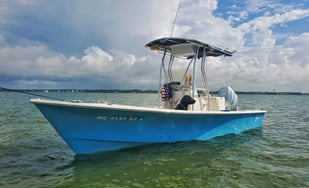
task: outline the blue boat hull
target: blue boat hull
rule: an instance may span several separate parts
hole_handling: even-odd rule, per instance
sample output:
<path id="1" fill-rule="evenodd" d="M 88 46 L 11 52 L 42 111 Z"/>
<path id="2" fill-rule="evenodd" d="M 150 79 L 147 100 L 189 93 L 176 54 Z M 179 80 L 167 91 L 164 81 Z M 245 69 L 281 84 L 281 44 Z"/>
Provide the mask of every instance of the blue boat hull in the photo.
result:
<path id="1" fill-rule="evenodd" d="M 97 106 L 92 106 L 73 104 L 63 102 L 55 103 L 46 102 L 39 100 L 32 100 L 46 118 L 76 154 L 85 154 L 103 151 L 115 150 L 153 143 L 165 143 L 181 141 L 200 140 L 205 140 L 231 133 L 238 134 L 243 131 L 263 126 L 262 125 L 265 111 L 235 112 L 194 112 L 171 110 L 146 110 L 137 108 L 129 109 L 127 108 L 123 109 L 107 105 Z"/>

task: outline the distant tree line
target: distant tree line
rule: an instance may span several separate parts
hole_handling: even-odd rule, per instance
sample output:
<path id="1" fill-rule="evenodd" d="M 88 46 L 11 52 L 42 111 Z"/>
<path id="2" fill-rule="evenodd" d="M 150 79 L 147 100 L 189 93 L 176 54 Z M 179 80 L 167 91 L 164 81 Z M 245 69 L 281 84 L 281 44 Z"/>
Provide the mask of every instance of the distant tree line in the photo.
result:
<path id="1" fill-rule="evenodd" d="M 126 90 L 118 89 L 14 89 L 14 91 L 18 91 L 35 92 L 62 92 L 60 93 L 67 92 L 83 92 L 110 93 L 157 93 L 159 92 L 155 90 L 151 90 L 131 89 Z M 277 92 L 257 91 L 253 91 L 255 92 L 249 91 L 236 91 L 237 94 L 246 94 L 265 95 L 309 95 L 309 93 L 295 92 Z M 10 89 L 0 88 L 0 91 L 9 91 L 13 89 Z M 209 93 L 214 94 L 218 93 L 216 92 L 218 91 L 212 91 Z"/>

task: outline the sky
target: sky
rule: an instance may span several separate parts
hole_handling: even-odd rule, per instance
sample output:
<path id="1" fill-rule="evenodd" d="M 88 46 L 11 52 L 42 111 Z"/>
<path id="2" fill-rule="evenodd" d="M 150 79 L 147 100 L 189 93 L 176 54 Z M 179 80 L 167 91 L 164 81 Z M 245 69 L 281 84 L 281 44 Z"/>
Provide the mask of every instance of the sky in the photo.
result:
<path id="1" fill-rule="evenodd" d="M 206 71 L 210 89 L 217 90 L 223 86 L 230 86 L 238 91 L 256 91 L 309 92 L 309 0 L 194 0 L 91 0 L 87 1 L 81 0 L 0 0 L 0 87 L 5 87 L 17 89 L 157 89 L 161 55 L 143 47 L 146 43 L 161 37 L 170 37 L 176 13 L 178 11 L 173 33 L 173 37 L 180 37 L 196 39 L 222 48 L 237 51 L 232 57 L 207 58 Z"/>

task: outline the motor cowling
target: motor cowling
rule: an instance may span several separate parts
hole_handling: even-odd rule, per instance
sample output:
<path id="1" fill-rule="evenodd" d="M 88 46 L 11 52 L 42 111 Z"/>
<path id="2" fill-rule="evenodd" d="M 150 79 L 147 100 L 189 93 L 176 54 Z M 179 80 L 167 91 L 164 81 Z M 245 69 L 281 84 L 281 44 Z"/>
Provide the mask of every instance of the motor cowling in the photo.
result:
<path id="1" fill-rule="evenodd" d="M 238 97 L 234 90 L 229 86 L 225 87 L 222 87 L 218 92 L 218 96 L 220 97 L 224 97 L 227 103 L 234 108 L 237 106 L 238 101 Z"/>

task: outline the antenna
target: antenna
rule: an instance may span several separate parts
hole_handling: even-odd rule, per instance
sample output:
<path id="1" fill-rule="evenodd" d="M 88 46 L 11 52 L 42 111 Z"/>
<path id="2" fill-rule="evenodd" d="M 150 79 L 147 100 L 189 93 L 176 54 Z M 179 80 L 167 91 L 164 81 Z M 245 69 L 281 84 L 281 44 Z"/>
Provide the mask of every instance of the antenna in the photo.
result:
<path id="1" fill-rule="evenodd" d="M 180 4 L 181 0 L 179 0 L 178 3 L 178 7 L 176 12 L 174 21 L 172 27 L 170 38 L 171 37 L 173 36 L 174 27 L 176 23 L 178 12 L 180 8 Z"/>

